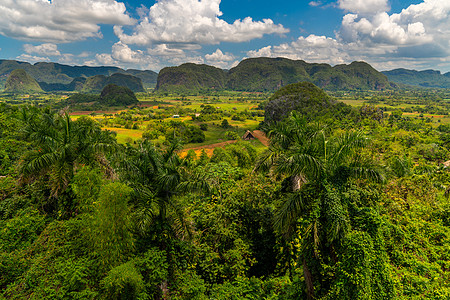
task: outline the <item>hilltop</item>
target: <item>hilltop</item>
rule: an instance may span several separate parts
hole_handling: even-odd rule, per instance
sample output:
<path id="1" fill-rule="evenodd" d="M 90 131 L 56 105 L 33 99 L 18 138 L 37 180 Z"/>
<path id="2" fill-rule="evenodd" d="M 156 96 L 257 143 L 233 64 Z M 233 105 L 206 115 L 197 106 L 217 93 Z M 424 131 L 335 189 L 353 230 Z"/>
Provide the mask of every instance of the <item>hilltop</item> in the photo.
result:
<path id="1" fill-rule="evenodd" d="M 326 92 L 310 82 L 298 82 L 283 87 L 273 94 L 265 107 L 265 122 L 269 123 L 281 121 L 293 111 L 294 111 L 306 117 L 313 115 L 314 116 L 323 115 L 339 107 L 345 104 L 340 103 L 328 96 Z"/>
<path id="2" fill-rule="evenodd" d="M 110 76 L 98 75 L 87 78 L 82 88 L 82 92 L 89 93 L 97 93 L 102 91 L 105 86 L 112 84 L 119 86 L 127 87 L 134 92 L 145 92 L 141 79 L 137 77 L 131 75 L 116 73 Z"/>
<path id="3" fill-rule="evenodd" d="M 327 64 L 308 63 L 301 60 L 292 60 L 284 58 L 252 58 L 243 60 L 235 67 L 227 71 L 204 65 L 184 64 L 178 67 L 173 67 L 162 69 L 158 77 L 157 90 L 162 91 L 178 91 L 182 90 L 193 91 L 208 89 L 224 89 L 240 91 L 274 91 L 289 84 L 304 81 L 313 83 L 319 87 L 328 90 L 381 90 L 393 88 L 387 77 L 365 62 L 354 62 L 348 65 L 338 65 L 333 67 Z"/>
<path id="4" fill-rule="evenodd" d="M 159 72 L 156 89 L 165 92 L 170 91 L 181 92 L 187 90 L 193 91 L 210 90 L 222 90 L 225 88 L 226 78 L 226 71 L 215 67 L 202 64 L 200 65 L 191 63 L 187 63 L 176 67 L 168 67 L 164 68 Z"/>
<path id="5" fill-rule="evenodd" d="M 5 92 L 16 93 L 31 93 L 42 92 L 41 88 L 34 78 L 31 77 L 24 69 L 18 69 L 11 72 L 6 81 L 5 88 Z"/>

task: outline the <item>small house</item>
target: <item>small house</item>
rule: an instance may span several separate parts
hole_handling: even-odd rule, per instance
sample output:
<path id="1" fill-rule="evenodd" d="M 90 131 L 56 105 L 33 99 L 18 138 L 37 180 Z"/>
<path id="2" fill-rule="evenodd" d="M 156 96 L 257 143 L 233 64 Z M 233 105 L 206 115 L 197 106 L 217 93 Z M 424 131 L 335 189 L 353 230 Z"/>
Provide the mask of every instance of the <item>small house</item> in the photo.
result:
<path id="1" fill-rule="evenodd" d="M 255 139 L 255 137 L 248 129 L 244 135 L 243 135 L 242 139 L 245 140 L 251 140 Z"/>

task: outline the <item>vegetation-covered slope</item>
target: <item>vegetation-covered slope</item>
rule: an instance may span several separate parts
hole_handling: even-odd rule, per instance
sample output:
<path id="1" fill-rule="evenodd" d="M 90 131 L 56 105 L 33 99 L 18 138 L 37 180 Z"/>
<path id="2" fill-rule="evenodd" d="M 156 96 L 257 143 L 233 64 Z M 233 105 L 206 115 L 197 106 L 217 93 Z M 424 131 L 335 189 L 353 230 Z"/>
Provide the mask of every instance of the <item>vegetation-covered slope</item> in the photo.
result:
<path id="1" fill-rule="evenodd" d="M 302 81 L 309 81 L 324 89 L 331 90 L 384 90 L 392 87 L 386 76 L 377 71 L 368 64 L 363 62 L 354 62 L 349 65 L 340 65 L 333 67 L 326 64 L 307 63 L 301 60 L 292 60 L 284 58 L 252 58 L 241 61 L 238 65 L 227 72 L 224 80 L 218 69 L 212 67 L 200 66 L 193 64 L 187 64 L 177 67 L 166 68 L 161 70 L 158 81 L 157 89 L 163 91 L 195 90 L 208 89 L 224 89 L 239 91 L 274 91 L 286 85 Z"/>
<path id="2" fill-rule="evenodd" d="M 309 80 L 310 77 L 305 68 L 307 64 L 303 61 L 294 61 L 284 58 L 256 58 L 252 59 L 247 59 L 240 62 L 239 65 L 231 69 L 228 74 L 227 83 L 227 88 L 232 90 L 253 91 L 273 91 L 283 86 L 293 83 Z"/>
<path id="3" fill-rule="evenodd" d="M 293 111 L 295 111 L 304 116 L 312 116 L 323 115 L 331 112 L 335 109 L 341 108 L 343 104 L 337 102 L 331 98 L 321 89 L 309 82 L 301 82 L 288 85 L 274 93 L 265 107 L 265 122 L 269 123 L 281 121 Z"/>
<path id="4" fill-rule="evenodd" d="M 149 71 L 140 71 L 131 69 L 130 72 L 117 67 L 106 67 L 102 66 L 98 67 L 80 66 L 72 66 L 55 63 L 41 62 L 34 64 L 11 60 L 0 60 L 0 86 L 9 74 L 12 71 L 16 69 L 23 69 L 38 82 L 44 82 L 48 84 L 56 83 L 69 84 L 77 77 L 83 77 L 85 78 L 100 75 L 109 76 L 115 73 L 120 73 L 129 74 L 140 78 L 145 85 L 149 87 L 154 87 L 156 83 L 157 72 Z"/>
<path id="5" fill-rule="evenodd" d="M 226 72 L 216 67 L 205 65 L 199 65 L 191 63 L 187 63 L 176 67 L 170 67 L 164 68 L 159 72 L 156 89 L 163 92 L 168 91 L 182 92 L 187 90 L 192 91 L 221 90 L 225 88 Z"/>
<path id="6" fill-rule="evenodd" d="M 41 88 L 35 79 L 30 76 L 25 70 L 21 69 L 13 70 L 6 80 L 5 88 L 5 92 L 16 93 L 29 93 L 42 92 Z"/>
<path id="7" fill-rule="evenodd" d="M 142 84 L 141 79 L 137 77 L 120 73 L 115 73 L 110 76 L 98 75 L 91 77 L 87 78 L 82 88 L 82 92 L 89 93 L 98 93 L 102 91 L 104 87 L 110 84 L 114 84 L 120 86 L 126 87 L 135 92 L 143 92 L 145 91 Z"/>
<path id="8" fill-rule="evenodd" d="M 125 106 L 138 103 L 139 102 L 132 90 L 128 88 L 123 86 L 119 86 L 115 84 L 109 84 L 104 87 L 100 95 L 99 104 L 103 105 L 112 106 Z"/>
<path id="9" fill-rule="evenodd" d="M 106 107 L 117 106 L 121 107 L 130 105 L 135 104 L 139 102 L 132 90 L 126 87 L 115 85 L 117 84 L 109 84 L 103 88 L 100 95 L 91 93 L 77 93 L 72 95 L 63 101 L 59 105 L 60 107 L 64 107 L 67 105 L 74 107 L 88 109 L 97 109 Z"/>
<path id="10" fill-rule="evenodd" d="M 428 88 L 450 88 L 450 72 L 442 75 L 440 71 L 430 70 L 418 71 L 414 70 L 402 69 L 395 69 L 390 71 L 383 71 L 382 73 L 388 77 L 390 81 L 397 83 L 410 85 L 423 87 Z"/>

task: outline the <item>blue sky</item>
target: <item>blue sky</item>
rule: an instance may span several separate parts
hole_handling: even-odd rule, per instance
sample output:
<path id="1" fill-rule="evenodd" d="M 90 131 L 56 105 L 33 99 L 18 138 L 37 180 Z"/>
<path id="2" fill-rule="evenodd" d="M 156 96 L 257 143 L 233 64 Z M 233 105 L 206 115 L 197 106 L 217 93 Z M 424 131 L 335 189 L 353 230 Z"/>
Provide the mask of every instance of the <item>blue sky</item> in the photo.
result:
<path id="1" fill-rule="evenodd" d="M 334 65 L 360 60 L 367 61 L 379 70 L 388 70 L 400 67 L 419 70 L 434 69 L 444 72 L 450 71 L 450 1 L 446 0 L 319 0 L 309 1 L 289 0 L 279 1 L 257 0 L 160 0 L 156 1 L 130 0 L 0 0 L 0 58 L 33 62 L 50 61 L 74 65 L 112 65 L 126 68 L 149 69 L 157 71 L 166 66 L 177 65 L 185 62 L 204 63 L 223 68 L 231 68 L 244 58 L 253 57 L 284 57 Z"/>

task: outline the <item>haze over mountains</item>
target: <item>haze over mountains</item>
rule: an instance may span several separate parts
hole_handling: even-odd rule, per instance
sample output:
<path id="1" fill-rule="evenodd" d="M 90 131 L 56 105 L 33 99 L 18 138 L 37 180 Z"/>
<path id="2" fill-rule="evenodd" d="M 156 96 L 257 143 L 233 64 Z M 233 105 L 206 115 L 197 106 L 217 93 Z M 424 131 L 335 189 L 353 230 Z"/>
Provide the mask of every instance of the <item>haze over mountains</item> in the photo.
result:
<path id="1" fill-rule="evenodd" d="M 216 90 L 255 91 L 261 92 L 277 90 L 281 87 L 293 83 L 305 81 L 310 82 L 326 90 L 382 90 L 396 88 L 398 84 L 403 84 L 428 88 L 450 88 L 450 72 L 445 74 L 432 70 L 420 71 L 401 69 L 379 72 L 365 62 L 354 62 L 348 65 L 339 65 L 333 66 L 321 63 L 308 63 L 302 60 L 292 60 L 284 58 L 250 58 L 242 61 L 235 67 L 229 70 L 220 69 L 212 66 L 188 63 L 173 67 L 164 68 L 158 73 L 148 70 L 126 70 L 116 67 L 106 67 L 72 66 L 55 63 L 41 62 L 33 65 L 29 63 L 11 60 L 0 60 L 0 88 L 4 87 L 6 80 L 13 70 L 23 69 L 31 77 L 39 83 L 40 88 L 45 91 L 75 91 L 89 93 L 99 93 L 107 84 L 115 84 L 128 87 L 135 92 L 143 92 L 147 88 L 154 88 L 161 92 L 192 92 Z M 7 91 L 14 92 L 20 91 L 20 85 L 11 82 Z M 29 91 L 30 83 L 22 91 Z"/>

